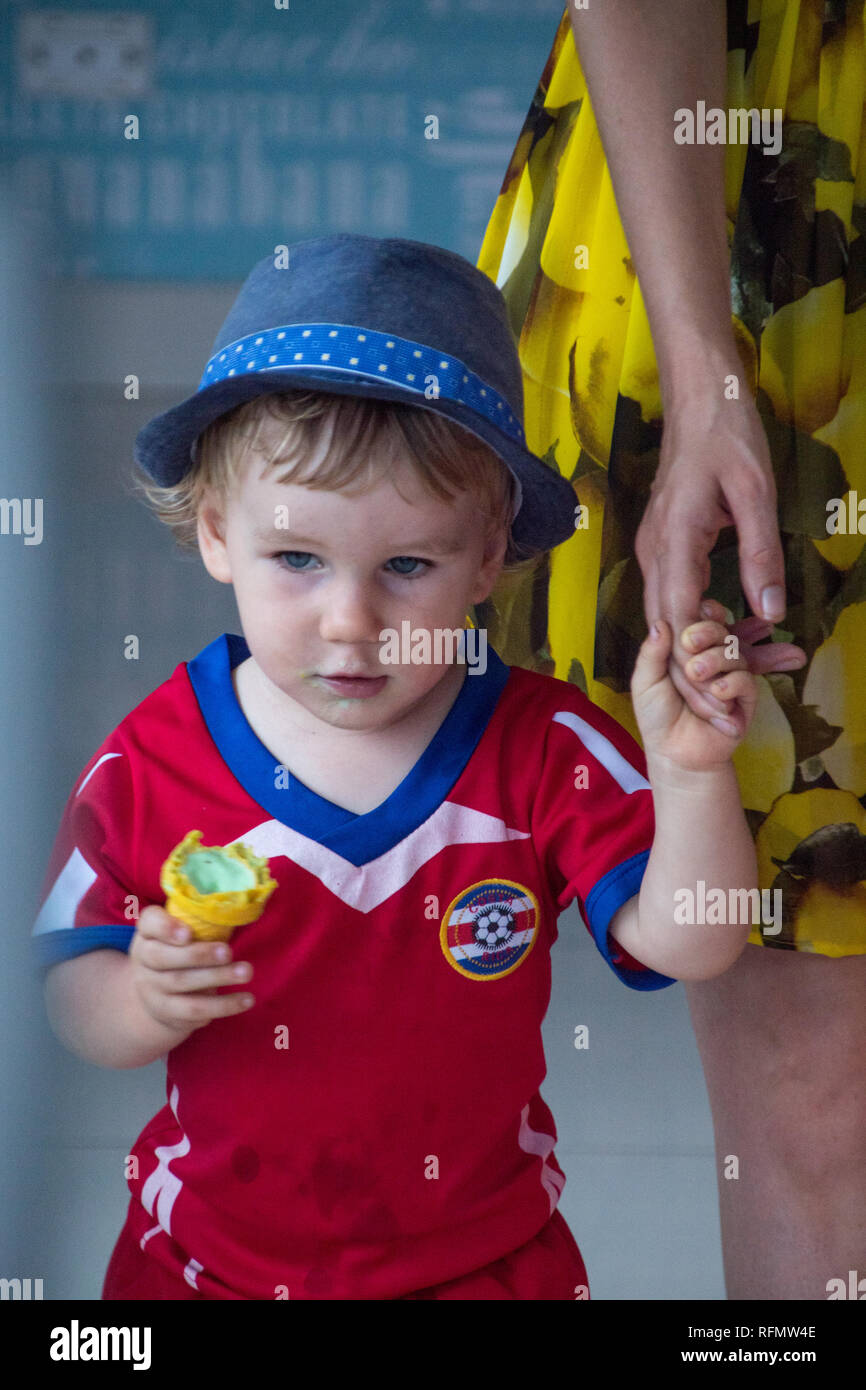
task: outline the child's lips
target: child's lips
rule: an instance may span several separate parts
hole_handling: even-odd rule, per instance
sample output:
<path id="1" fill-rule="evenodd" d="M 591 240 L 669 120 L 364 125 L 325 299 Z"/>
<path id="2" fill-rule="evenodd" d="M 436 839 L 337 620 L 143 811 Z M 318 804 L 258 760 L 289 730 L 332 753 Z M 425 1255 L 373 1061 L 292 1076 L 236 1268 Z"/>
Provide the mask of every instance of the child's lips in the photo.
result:
<path id="1" fill-rule="evenodd" d="M 336 673 L 317 673 L 324 679 L 376 679 L 381 678 L 362 671 L 355 672 L 341 671 Z"/>
<path id="2" fill-rule="evenodd" d="M 337 675 L 331 676 L 321 673 L 318 678 L 324 682 L 332 691 L 345 695 L 363 698 L 377 694 L 383 687 L 388 677 L 384 676 L 348 675 L 345 671 Z"/>

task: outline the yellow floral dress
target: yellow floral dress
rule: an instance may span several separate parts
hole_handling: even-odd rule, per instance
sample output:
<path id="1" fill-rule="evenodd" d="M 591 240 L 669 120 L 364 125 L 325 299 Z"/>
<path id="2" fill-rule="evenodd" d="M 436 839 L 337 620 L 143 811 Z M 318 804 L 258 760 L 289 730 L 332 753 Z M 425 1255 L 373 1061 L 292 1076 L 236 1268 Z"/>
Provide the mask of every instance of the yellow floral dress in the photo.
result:
<path id="1" fill-rule="evenodd" d="M 750 934 L 756 944 L 839 956 L 866 952 L 866 259 L 865 0 L 728 0 L 727 107 L 784 111 L 780 153 L 765 154 L 760 144 L 726 144 L 726 189 L 734 326 L 748 386 L 756 397 L 774 460 L 787 579 L 787 612 L 776 639 L 794 641 L 808 653 L 804 669 L 760 677 L 757 716 L 734 758 L 744 805 L 756 841 L 761 889 L 782 889 L 781 929 Z M 628 691 L 637 651 L 646 631 L 635 539 L 658 458 L 663 413 L 649 326 L 566 10 L 487 227 L 477 265 L 504 293 L 523 364 L 527 445 L 571 481 L 581 510 L 575 535 L 553 551 L 533 578 L 503 583 L 473 615 L 505 660 L 573 681 L 640 739 Z M 735 533 L 728 527 L 712 552 L 710 593 L 739 618 L 747 613 L 739 581 Z"/>

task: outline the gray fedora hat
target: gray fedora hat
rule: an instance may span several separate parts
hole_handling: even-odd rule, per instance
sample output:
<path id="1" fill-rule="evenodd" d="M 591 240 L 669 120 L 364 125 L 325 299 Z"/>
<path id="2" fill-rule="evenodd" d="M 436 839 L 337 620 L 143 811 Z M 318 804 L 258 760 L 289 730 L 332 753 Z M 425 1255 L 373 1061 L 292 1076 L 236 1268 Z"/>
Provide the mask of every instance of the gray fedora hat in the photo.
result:
<path id="1" fill-rule="evenodd" d="M 176 485 L 192 466 L 197 437 L 214 419 L 262 393 L 305 389 L 409 404 L 444 415 L 489 444 L 516 478 L 518 508 L 511 530 L 516 542 L 547 550 L 573 535 L 576 497 L 568 481 L 526 448 L 523 424 L 523 393 L 520 361 L 501 292 L 488 277 L 457 253 L 416 241 L 343 233 L 293 244 L 283 262 L 273 255 L 260 260 L 248 275 L 217 336 L 195 395 L 151 420 L 137 435 L 134 452 L 137 463 L 161 486 Z"/>

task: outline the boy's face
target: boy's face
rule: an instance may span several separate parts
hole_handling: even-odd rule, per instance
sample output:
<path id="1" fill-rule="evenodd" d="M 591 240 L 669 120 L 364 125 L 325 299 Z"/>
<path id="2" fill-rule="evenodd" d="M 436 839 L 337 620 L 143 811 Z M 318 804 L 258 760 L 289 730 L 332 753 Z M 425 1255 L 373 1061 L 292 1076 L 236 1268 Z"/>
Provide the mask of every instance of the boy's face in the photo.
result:
<path id="1" fill-rule="evenodd" d="M 464 667 L 451 664 L 392 664 L 380 661 L 386 628 L 401 633 L 406 620 L 412 632 L 463 628 L 468 607 L 486 598 L 502 565 L 506 540 L 504 533 L 485 551 L 486 531 L 474 497 L 463 493 L 452 502 L 431 497 L 405 463 L 396 470 L 400 492 L 389 479 L 380 481 L 369 491 L 352 495 L 278 482 L 279 467 L 266 470 L 261 455 L 251 456 L 226 503 L 206 498 L 199 513 L 198 534 L 203 560 L 213 578 L 233 584 L 243 631 L 254 662 L 273 687 L 269 692 L 296 719 L 299 705 L 316 719 L 334 727 L 360 731 L 382 730 L 422 706 L 443 679 L 461 684 Z M 379 678 L 355 689 L 331 685 L 325 678 L 350 674 Z M 327 447 L 327 429 L 320 448 Z"/>

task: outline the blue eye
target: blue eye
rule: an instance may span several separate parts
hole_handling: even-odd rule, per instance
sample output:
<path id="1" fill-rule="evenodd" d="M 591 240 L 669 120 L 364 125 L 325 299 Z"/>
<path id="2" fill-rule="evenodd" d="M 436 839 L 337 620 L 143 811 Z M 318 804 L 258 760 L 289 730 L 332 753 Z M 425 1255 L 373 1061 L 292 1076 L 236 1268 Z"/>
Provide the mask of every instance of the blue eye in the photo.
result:
<path id="1" fill-rule="evenodd" d="M 299 572 L 303 572 L 306 567 L 289 563 L 292 557 L 299 558 L 302 560 L 314 559 L 315 557 L 309 552 L 290 551 L 286 552 L 281 552 L 274 557 L 278 562 L 287 561 L 284 567 Z"/>
<path id="2" fill-rule="evenodd" d="M 277 552 L 273 557 L 280 567 L 298 573 L 308 572 L 311 567 L 304 562 L 309 561 L 316 561 L 317 557 L 310 552 L 292 551 Z M 392 566 L 410 565 L 412 569 L 398 568 L 391 570 L 400 577 L 415 578 L 429 569 L 434 568 L 432 562 L 409 556 L 398 556 L 391 559 L 388 564 Z M 302 563 L 293 563 L 298 560 Z M 424 567 L 418 570 L 418 566 Z"/>
<path id="3" fill-rule="evenodd" d="M 413 565 L 420 565 L 428 569 L 432 567 L 431 562 L 414 557 L 408 556 L 393 557 L 388 563 L 393 565 L 402 562 L 407 562 Z M 412 578 L 425 571 L 423 570 L 397 570 L 394 572 L 403 577 L 407 577 Z"/>

